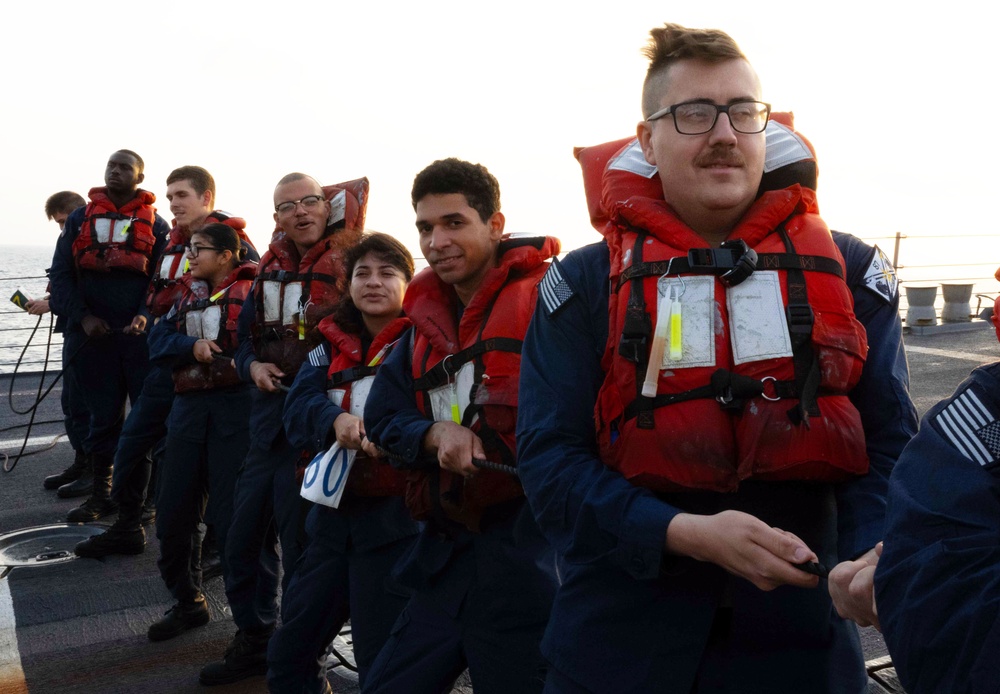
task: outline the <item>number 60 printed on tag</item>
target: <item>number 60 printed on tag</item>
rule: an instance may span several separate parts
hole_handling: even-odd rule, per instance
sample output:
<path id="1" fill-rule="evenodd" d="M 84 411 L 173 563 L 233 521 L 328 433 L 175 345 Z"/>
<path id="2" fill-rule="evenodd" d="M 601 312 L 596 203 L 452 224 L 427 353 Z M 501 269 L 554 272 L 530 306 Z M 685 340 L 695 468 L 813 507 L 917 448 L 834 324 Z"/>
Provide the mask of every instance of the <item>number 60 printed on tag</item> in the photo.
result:
<path id="1" fill-rule="evenodd" d="M 334 508 L 338 507 L 357 452 L 356 450 L 341 447 L 337 442 L 328 450 L 316 455 L 306 469 L 300 491 L 300 496 L 315 503 Z"/>

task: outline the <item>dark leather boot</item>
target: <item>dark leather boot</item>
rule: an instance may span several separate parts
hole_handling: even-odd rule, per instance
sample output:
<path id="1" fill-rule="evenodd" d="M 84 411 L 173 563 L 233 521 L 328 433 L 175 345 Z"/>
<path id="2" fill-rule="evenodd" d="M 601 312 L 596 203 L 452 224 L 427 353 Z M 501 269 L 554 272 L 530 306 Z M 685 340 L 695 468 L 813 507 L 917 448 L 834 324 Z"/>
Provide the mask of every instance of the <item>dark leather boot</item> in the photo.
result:
<path id="1" fill-rule="evenodd" d="M 166 612 L 165 617 L 150 626 L 147 633 L 149 640 L 154 641 L 161 641 L 173 638 L 188 630 L 208 624 L 210 620 L 210 614 L 204 597 L 200 597 L 194 603 L 177 603 Z"/>
<path id="2" fill-rule="evenodd" d="M 250 634 L 243 631 L 238 631 L 228 646 L 222 661 L 214 662 L 203 667 L 198 677 L 202 685 L 211 686 L 233 683 L 249 677 L 265 675 L 267 671 L 267 647 L 273 628 L 258 634 Z"/>
<path id="3" fill-rule="evenodd" d="M 93 483 L 91 495 L 82 505 L 70 510 L 67 516 L 67 521 L 81 523 L 92 522 L 117 512 L 119 506 L 110 499 L 110 494 L 113 460 L 112 456 L 92 455 L 93 471 Z"/>
<path id="4" fill-rule="evenodd" d="M 118 554 L 123 555 L 136 555 L 144 552 L 145 544 L 145 534 L 143 529 L 138 523 L 125 521 L 120 516 L 112 526 L 102 534 L 91 537 L 77 544 L 74 551 L 77 556 L 95 558 Z"/>
<path id="5" fill-rule="evenodd" d="M 59 486 L 57 490 L 57 495 L 61 498 L 76 498 L 90 495 L 93 488 L 93 461 L 91 456 L 84 456 L 81 462 L 80 474 L 73 480 Z"/>
<path id="6" fill-rule="evenodd" d="M 47 490 L 53 490 L 77 480 L 89 469 L 88 457 L 81 451 L 77 449 L 73 463 L 69 467 L 59 474 L 47 476 L 43 481 L 43 487 Z"/>

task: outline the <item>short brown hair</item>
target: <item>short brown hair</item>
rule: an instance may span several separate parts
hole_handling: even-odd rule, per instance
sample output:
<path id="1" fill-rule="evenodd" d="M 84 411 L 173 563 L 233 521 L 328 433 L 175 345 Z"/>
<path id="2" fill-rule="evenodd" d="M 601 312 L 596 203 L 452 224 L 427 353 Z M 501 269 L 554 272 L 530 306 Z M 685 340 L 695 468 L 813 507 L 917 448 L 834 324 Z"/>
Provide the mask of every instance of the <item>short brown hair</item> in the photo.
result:
<path id="1" fill-rule="evenodd" d="M 736 59 L 748 60 L 735 41 L 725 32 L 715 29 L 691 29 L 677 24 L 667 23 L 662 27 L 655 28 L 650 31 L 650 38 L 643 52 L 650 62 L 644 82 L 642 94 L 642 110 L 645 118 L 660 108 L 659 100 L 666 88 L 666 77 L 670 67 L 681 60 L 700 60 L 713 63 Z"/>
<path id="2" fill-rule="evenodd" d="M 173 170 L 168 176 L 166 180 L 167 185 L 180 181 L 186 180 L 190 182 L 192 187 L 198 196 L 203 195 L 206 190 L 211 192 L 213 204 L 216 197 L 216 187 L 214 179 L 210 173 L 205 169 L 199 166 L 186 165 Z"/>
<path id="3" fill-rule="evenodd" d="M 46 200 L 45 209 L 47 219 L 51 220 L 60 212 L 68 214 L 79 207 L 86 205 L 85 199 L 77 193 L 72 191 L 61 191 L 52 195 Z"/>

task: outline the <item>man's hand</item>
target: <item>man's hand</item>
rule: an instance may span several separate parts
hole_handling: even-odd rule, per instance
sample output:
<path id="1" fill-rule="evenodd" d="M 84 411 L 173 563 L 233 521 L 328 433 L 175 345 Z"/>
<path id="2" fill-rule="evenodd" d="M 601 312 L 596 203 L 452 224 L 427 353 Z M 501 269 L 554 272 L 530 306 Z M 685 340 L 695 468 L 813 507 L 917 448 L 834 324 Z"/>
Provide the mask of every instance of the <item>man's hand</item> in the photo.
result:
<path id="1" fill-rule="evenodd" d="M 285 374 L 274 364 L 255 361 L 250 364 L 250 374 L 253 381 L 260 391 L 271 393 L 275 393 L 279 392 L 278 384 Z"/>
<path id="2" fill-rule="evenodd" d="M 222 353 L 221 349 L 214 341 L 202 338 L 196 341 L 192 349 L 194 358 L 200 363 L 211 364 L 214 360 L 213 353 Z"/>
<path id="3" fill-rule="evenodd" d="M 840 617 L 851 620 L 863 627 L 872 626 L 881 631 L 874 597 L 873 580 L 876 567 L 884 544 L 880 542 L 873 548 L 856 560 L 839 563 L 831 570 L 828 581 L 829 592 Z"/>
<path id="4" fill-rule="evenodd" d="M 454 422 L 435 422 L 425 435 L 423 447 L 426 451 L 437 454 L 440 467 L 465 477 L 472 476 L 478 471 L 472 462 L 473 458 L 486 458 L 482 442 L 471 430 Z"/>
<path id="5" fill-rule="evenodd" d="M 362 449 L 365 433 L 363 420 L 347 412 L 343 412 L 335 418 L 332 426 L 337 442 L 344 448 L 355 450 Z"/>
<path id="6" fill-rule="evenodd" d="M 123 331 L 127 334 L 138 335 L 144 333 L 147 323 L 147 318 L 142 315 L 136 315 L 129 326 Z"/>
<path id="7" fill-rule="evenodd" d="M 811 588 L 818 584 L 818 578 L 795 567 L 795 564 L 817 560 L 817 556 L 796 535 L 770 526 L 753 516 L 742 512 L 730 510 L 713 515 L 677 514 L 667 527 L 666 548 L 670 552 L 717 564 L 730 573 L 744 578 L 763 591 L 771 590 L 783 584 Z"/>
<path id="8" fill-rule="evenodd" d="M 91 338 L 101 337 L 107 335 L 110 331 L 110 325 L 104 320 L 95 316 L 87 315 L 81 319 L 81 325 L 86 335 Z"/>
<path id="9" fill-rule="evenodd" d="M 49 312 L 50 310 L 49 301 L 46 299 L 36 299 L 28 302 L 25 306 L 26 311 L 31 315 L 35 315 L 39 316 Z"/>

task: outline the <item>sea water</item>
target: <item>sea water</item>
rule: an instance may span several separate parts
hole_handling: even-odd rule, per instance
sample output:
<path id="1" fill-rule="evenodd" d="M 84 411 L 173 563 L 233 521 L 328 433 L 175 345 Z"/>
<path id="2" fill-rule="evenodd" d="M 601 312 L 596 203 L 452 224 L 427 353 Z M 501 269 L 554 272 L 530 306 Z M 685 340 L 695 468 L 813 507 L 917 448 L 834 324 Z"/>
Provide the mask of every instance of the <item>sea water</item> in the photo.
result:
<path id="1" fill-rule="evenodd" d="M 10 298 L 18 288 L 30 298 L 35 299 L 45 297 L 47 285 L 45 271 L 51 264 L 53 248 L 48 246 L 0 245 L 0 324 L 0 373 L 12 373 L 23 349 L 31 337 L 31 345 L 23 356 L 21 370 L 30 371 L 41 371 L 45 365 L 47 344 L 49 349 L 48 368 L 56 370 L 60 368 L 62 345 L 61 333 L 50 334 L 51 313 L 40 317 L 30 315 L 10 302 Z"/>

